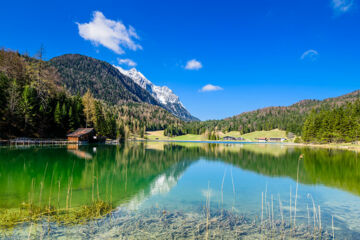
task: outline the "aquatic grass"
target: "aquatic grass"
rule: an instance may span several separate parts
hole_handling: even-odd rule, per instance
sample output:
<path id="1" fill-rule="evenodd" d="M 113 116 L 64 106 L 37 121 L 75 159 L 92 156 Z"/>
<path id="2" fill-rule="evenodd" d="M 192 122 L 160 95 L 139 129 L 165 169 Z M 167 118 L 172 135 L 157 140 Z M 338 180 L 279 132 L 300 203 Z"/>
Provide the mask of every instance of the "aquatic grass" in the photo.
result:
<path id="1" fill-rule="evenodd" d="M 23 202 L 18 208 L 8 209 L 0 209 L 0 229 L 9 230 L 18 225 L 29 223 L 28 234 L 26 238 L 33 239 L 34 231 L 37 232 L 38 224 L 42 222 L 44 224 L 43 220 L 47 220 L 48 234 L 51 232 L 50 225 L 52 222 L 64 225 L 82 224 L 92 220 L 101 218 L 111 213 L 115 209 L 111 202 L 103 201 L 100 197 L 98 180 L 97 183 L 97 199 L 88 204 L 86 204 L 73 208 L 72 205 L 73 179 L 73 174 L 75 166 L 75 160 L 69 177 L 67 182 L 65 204 L 61 208 L 61 176 L 57 181 L 58 192 L 57 195 L 56 207 L 52 205 L 52 190 L 54 178 L 54 168 L 51 176 L 50 189 L 48 201 L 44 204 L 42 203 L 44 184 L 48 166 L 46 164 L 43 176 L 38 188 L 39 194 L 39 199 L 35 203 L 36 187 L 35 180 L 33 177 L 28 195 L 28 202 Z M 44 233 L 45 229 L 43 225 L 41 232 Z M 112 199 L 112 190 L 110 196 Z"/>
<path id="2" fill-rule="evenodd" d="M 49 207 L 49 203 L 42 207 L 28 204 L 23 205 L 22 219 L 17 219 L 17 224 L 30 222 L 30 226 L 28 229 L 29 239 L 40 238 L 46 233 L 44 228 L 38 230 L 38 225 L 45 216 L 48 220 L 48 224 L 52 222 L 65 226 L 80 225 L 88 226 L 95 229 L 94 234 L 101 230 L 105 226 L 101 225 L 105 216 L 109 215 L 110 222 L 106 220 L 107 224 L 106 228 L 116 227 L 116 232 L 121 232 L 130 237 L 140 237 L 165 239 L 172 238 L 187 238 L 192 237 L 196 239 L 233 238 L 241 238 L 246 235 L 251 236 L 256 239 L 285 239 L 289 238 L 304 239 L 315 238 L 324 239 L 328 239 L 329 235 L 322 231 L 321 220 L 321 211 L 320 207 L 315 205 L 318 222 L 318 230 L 311 233 L 300 225 L 288 227 L 294 222 L 291 217 L 289 223 L 285 223 L 282 202 L 278 193 L 279 215 L 275 214 L 276 198 L 272 193 L 266 203 L 267 208 L 266 219 L 263 219 L 264 191 L 261 195 L 262 201 L 262 207 L 261 225 L 256 224 L 248 218 L 235 212 L 233 208 L 232 210 L 222 209 L 215 209 L 211 207 L 211 193 L 210 182 L 208 182 L 206 201 L 203 214 L 193 213 L 172 212 L 162 209 L 154 210 L 152 214 L 147 215 L 142 212 L 129 212 L 122 222 L 119 222 L 119 213 L 112 219 L 112 212 L 114 208 L 111 204 L 105 201 L 96 201 L 89 204 L 74 208 L 61 208 Z M 74 233 L 71 231 L 72 227 L 66 227 L 66 237 L 72 238 Z M 277 220 L 277 216 L 280 216 L 281 221 Z M 3 223 L 0 219 L 0 225 Z"/>
<path id="3" fill-rule="evenodd" d="M 14 227 L 20 224 L 29 222 L 31 224 L 41 221 L 44 217 L 48 217 L 48 222 L 51 221 L 57 222 L 63 224 L 74 224 L 85 223 L 91 220 L 95 219 L 100 218 L 111 213 L 114 209 L 112 204 L 102 201 L 96 201 L 96 202 L 78 207 L 74 208 L 62 208 L 58 209 L 53 207 L 48 208 L 48 206 L 44 207 L 40 207 L 29 204 L 23 204 L 20 209 L 4 210 L 0 212 L 0 228 L 6 229 Z"/>
<path id="4" fill-rule="evenodd" d="M 282 203 L 279 193 L 277 198 L 279 210 L 277 215 L 275 212 L 274 208 L 276 200 L 273 194 L 270 194 L 269 201 L 264 202 L 265 196 L 264 192 L 261 192 L 261 211 L 259 212 L 260 216 L 259 232 L 266 240 L 267 238 L 284 239 L 291 238 L 298 239 L 299 236 L 304 234 L 308 236 L 307 238 L 322 239 L 334 239 L 333 216 L 332 219 L 330 233 L 326 230 L 324 228 L 322 220 L 321 206 L 316 204 L 315 201 L 310 193 L 307 194 L 307 198 L 311 201 L 312 207 L 313 229 L 310 228 L 310 211 L 309 204 L 306 204 L 304 223 L 300 222 L 296 224 L 295 210 L 299 211 L 298 206 L 295 208 L 295 202 L 293 198 L 297 199 L 296 194 L 293 197 L 291 185 L 290 186 L 289 210 L 289 216 L 288 221 L 285 222 Z M 264 218 L 264 208 L 268 209 Z M 268 191 L 265 188 L 265 193 Z M 305 217 L 307 212 L 307 218 Z"/>

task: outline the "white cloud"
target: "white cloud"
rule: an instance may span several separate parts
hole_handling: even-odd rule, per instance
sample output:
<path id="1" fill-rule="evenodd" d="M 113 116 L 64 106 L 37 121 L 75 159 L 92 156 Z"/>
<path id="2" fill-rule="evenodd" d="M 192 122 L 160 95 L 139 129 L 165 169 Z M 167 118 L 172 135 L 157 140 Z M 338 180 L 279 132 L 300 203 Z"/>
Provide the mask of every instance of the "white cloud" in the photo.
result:
<path id="1" fill-rule="evenodd" d="M 208 84 L 204 86 L 198 91 L 203 92 L 216 91 L 223 90 L 223 88 L 219 86 L 217 86 L 210 84 Z"/>
<path id="2" fill-rule="evenodd" d="M 339 14 L 340 13 L 344 13 L 350 10 L 353 5 L 353 0 L 332 0 L 331 5 L 335 12 Z"/>
<path id="3" fill-rule="evenodd" d="M 122 65 L 126 65 L 130 67 L 134 67 L 138 64 L 137 63 L 130 59 L 122 59 L 118 58 L 118 60 L 117 58 L 118 64 Z"/>
<path id="4" fill-rule="evenodd" d="M 319 53 L 315 50 L 311 49 L 306 51 L 302 54 L 301 59 L 302 60 L 308 60 L 313 61 L 317 60 Z"/>
<path id="5" fill-rule="evenodd" d="M 197 70 L 202 68 L 202 66 L 201 62 L 200 62 L 195 59 L 191 59 L 193 60 L 189 60 L 186 65 L 185 68 L 185 69 L 190 70 Z"/>
<path id="6" fill-rule="evenodd" d="M 124 52 L 123 48 L 127 48 L 133 50 L 142 49 L 141 45 L 134 42 L 134 39 L 140 39 L 135 30 L 132 26 L 127 27 L 121 22 L 108 19 L 104 16 L 102 12 L 96 11 L 93 14 L 93 19 L 88 23 L 76 23 L 78 26 L 80 36 L 86 40 L 90 40 L 93 44 L 98 45 L 102 45 L 118 54 L 123 54 Z"/>

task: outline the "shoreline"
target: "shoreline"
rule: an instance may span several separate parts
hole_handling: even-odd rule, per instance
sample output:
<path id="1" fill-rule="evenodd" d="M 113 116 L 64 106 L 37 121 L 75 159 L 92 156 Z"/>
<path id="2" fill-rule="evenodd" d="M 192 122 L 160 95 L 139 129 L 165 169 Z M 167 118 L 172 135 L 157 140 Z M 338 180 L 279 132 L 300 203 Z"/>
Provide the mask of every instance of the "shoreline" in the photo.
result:
<path id="1" fill-rule="evenodd" d="M 324 148 L 331 149 L 349 150 L 358 151 L 360 152 L 360 144 L 346 143 L 329 143 L 325 144 L 311 143 L 289 143 L 289 145 L 299 146 L 310 147 Z"/>
<path id="2" fill-rule="evenodd" d="M 360 144 L 346 143 L 329 143 L 325 144 L 311 143 L 304 143 L 282 142 L 262 142 L 240 141 L 230 141 L 208 140 L 157 140 L 137 139 L 132 139 L 129 141 L 150 142 L 170 142 L 195 143 L 210 143 L 231 144 L 276 144 L 290 146 L 312 147 L 321 148 L 333 149 L 348 150 L 360 151 Z"/>
<path id="3" fill-rule="evenodd" d="M 282 142 L 265 142 L 243 141 L 234 141 L 212 140 L 164 140 L 134 139 L 129 139 L 126 141 L 143 142 L 165 142 L 169 143 L 173 142 L 184 143 L 208 143 L 231 144 L 273 144 L 290 146 L 311 147 L 331 149 L 347 150 L 358 151 L 360 152 L 360 144 L 346 143 L 328 143 L 324 144 L 314 143 L 304 143 Z M 50 139 L 44 140 L 38 140 L 36 141 L 32 140 L 28 141 L 24 141 L 19 144 L 13 143 L 12 140 L 8 140 L 0 139 L 0 146 L 13 145 L 62 145 L 77 144 L 81 145 L 81 144 L 73 142 L 55 139 L 51 140 Z M 113 143 L 106 143 L 109 144 L 115 144 Z"/>

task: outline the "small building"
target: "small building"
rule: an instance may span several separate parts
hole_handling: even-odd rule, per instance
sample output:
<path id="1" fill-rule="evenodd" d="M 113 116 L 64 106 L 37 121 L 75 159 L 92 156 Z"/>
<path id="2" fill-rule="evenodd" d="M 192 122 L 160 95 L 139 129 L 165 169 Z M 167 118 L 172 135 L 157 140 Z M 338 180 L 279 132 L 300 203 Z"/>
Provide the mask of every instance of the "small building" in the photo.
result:
<path id="1" fill-rule="evenodd" d="M 223 137 L 223 140 L 230 141 L 234 141 L 237 139 L 234 137 L 230 136 L 227 136 Z"/>
<path id="2" fill-rule="evenodd" d="M 259 141 L 257 142 L 267 142 L 268 140 L 268 138 L 264 137 L 260 137 L 262 138 L 257 138 L 255 139 Z"/>
<path id="3" fill-rule="evenodd" d="M 235 139 L 239 141 L 243 141 L 246 140 L 242 137 L 239 137 Z"/>
<path id="4" fill-rule="evenodd" d="M 269 141 L 274 142 L 283 142 L 288 139 L 285 138 L 270 138 Z"/>
<path id="5" fill-rule="evenodd" d="M 92 128 L 80 128 L 75 131 L 67 135 L 68 141 L 75 142 L 91 142 L 95 140 L 96 140 L 95 130 Z"/>

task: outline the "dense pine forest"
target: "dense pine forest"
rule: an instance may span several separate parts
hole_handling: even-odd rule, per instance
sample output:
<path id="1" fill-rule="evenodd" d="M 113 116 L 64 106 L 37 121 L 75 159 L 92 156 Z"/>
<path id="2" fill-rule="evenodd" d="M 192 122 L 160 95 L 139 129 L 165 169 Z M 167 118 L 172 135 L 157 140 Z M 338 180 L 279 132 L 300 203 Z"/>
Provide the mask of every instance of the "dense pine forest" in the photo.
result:
<path id="1" fill-rule="evenodd" d="M 82 96 L 80 93 L 72 94 L 64 87 L 64 78 L 52 64 L 43 60 L 43 50 L 39 51 L 35 58 L 4 49 L 0 52 L 0 138 L 29 137 L 53 138 L 58 137 L 63 138 L 68 133 L 79 127 L 94 127 L 98 134 L 112 138 L 126 139 L 132 133 L 144 135 L 145 130 L 157 130 L 166 128 L 168 124 L 179 125 L 181 121 L 160 107 L 142 102 L 137 102 L 125 98 L 121 105 L 94 98 L 92 92 L 88 91 Z"/>
<path id="2" fill-rule="evenodd" d="M 321 142 L 325 143 L 334 142 L 353 142 L 359 140 L 360 130 L 360 101 L 358 100 L 353 103 L 349 103 L 343 106 L 337 108 L 331 109 L 326 110 L 322 109 L 319 111 L 313 110 L 308 116 L 304 124 L 303 128 L 302 137 L 305 142 Z"/>

